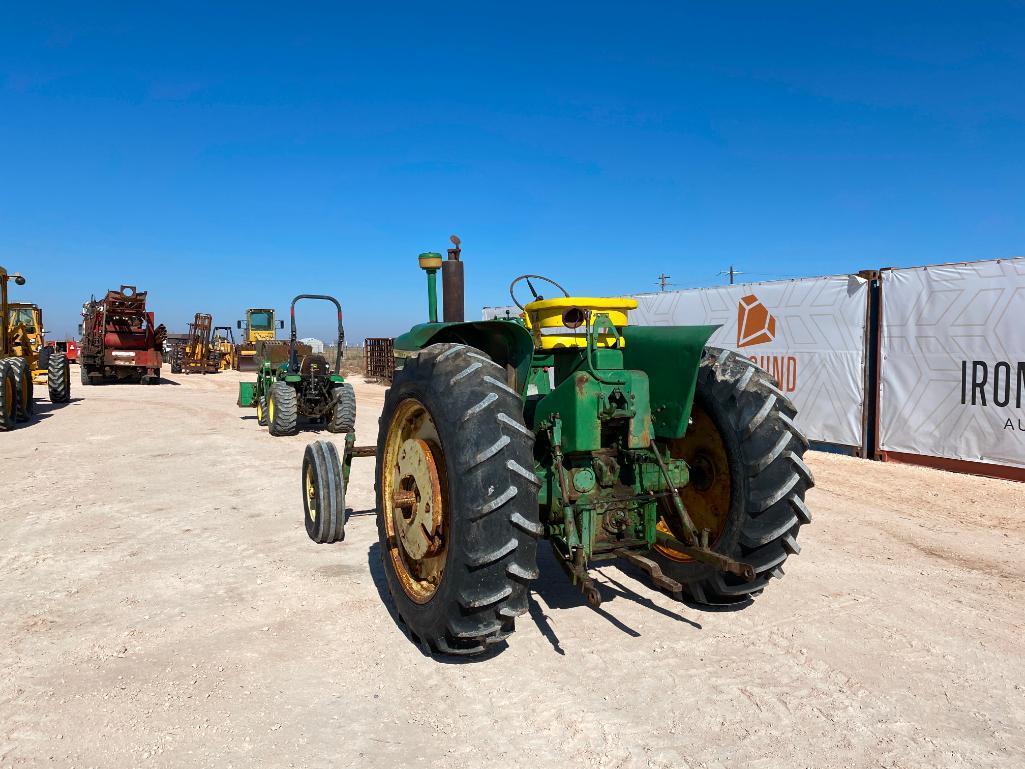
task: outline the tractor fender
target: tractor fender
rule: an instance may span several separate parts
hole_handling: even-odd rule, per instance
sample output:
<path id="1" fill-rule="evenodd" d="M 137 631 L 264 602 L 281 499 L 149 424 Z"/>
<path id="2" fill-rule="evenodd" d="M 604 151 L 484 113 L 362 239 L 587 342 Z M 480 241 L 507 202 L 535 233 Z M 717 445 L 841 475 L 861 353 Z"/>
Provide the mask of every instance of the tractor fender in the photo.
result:
<path id="1" fill-rule="evenodd" d="M 627 326 L 621 332 L 626 343 L 623 349 L 625 369 L 645 371 L 649 380 L 652 421 L 655 436 L 662 439 L 682 438 L 687 429 L 693 404 L 698 373 L 706 343 L 719 326 Z"/>
<path id="2" fill-rule="evenodd" d="M 408 354 L 417 352 L 431 345 L 439 343 L 462 343 L 484 351 L 507 372 L 506 383 L 523 397 L 526 390 L 534 348 L 532 336 L 521 323 L 515 320 L 491 320 L 467 322 L 418 324 L 395 340 L 394 346 L 397 368 Z"/>

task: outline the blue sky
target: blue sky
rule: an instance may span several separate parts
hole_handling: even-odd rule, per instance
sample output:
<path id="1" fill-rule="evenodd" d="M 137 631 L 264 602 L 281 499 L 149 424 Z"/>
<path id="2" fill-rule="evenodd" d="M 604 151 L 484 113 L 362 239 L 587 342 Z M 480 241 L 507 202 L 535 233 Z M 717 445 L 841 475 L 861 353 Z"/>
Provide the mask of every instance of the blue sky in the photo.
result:
<path id="1" fill-rule="evenodd" d="M 398 333 L 424 316 L 423 280 L 414 263 L 420 250 L 444 250 L 451 232 L 463 237 L 470 315 L 483 305 L 504 303 L 507 282 L 518 272 L 549 273 L 578 293 L 612 294 L 651 290 L 662 270 L 680 287 L 715 284 L 731 262 L 752 280 L 1025 254 L 1025 5 L 1018 3 L 557 3 L 264 4 L 251 3 L 8 3 L 0 12 L 0 264 L 29 276 L 21 295 L 43 304 L 51 333 L 72 331 L 82 300 L 125 281 L 149 290 L 160 321 L 177 330 L 199 309 L 231 323 L 252 304 L 284 307 L 300 292 L 333 293 L 343 302 L 350 339 Z M 330 312 L 311 308 L 299 332 L 330 334 Z"/>

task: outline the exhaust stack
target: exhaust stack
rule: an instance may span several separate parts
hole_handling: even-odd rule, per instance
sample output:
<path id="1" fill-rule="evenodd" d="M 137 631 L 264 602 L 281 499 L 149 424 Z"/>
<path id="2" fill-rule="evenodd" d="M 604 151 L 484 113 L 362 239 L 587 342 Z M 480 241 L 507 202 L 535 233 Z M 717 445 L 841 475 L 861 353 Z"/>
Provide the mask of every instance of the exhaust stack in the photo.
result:
<path id="1" fill-rule="evenodd" d="M 443 318 L 445 322 L 461 322 L 465 321 L 464 302 L 464 273 L 463 264 L 460 259 L 461 247 L 461 242 L 458 236 L 452 235 L 450 240 L 454 247 L 448 249 L 448 258 L 442 265 L 443 301 Z"/>

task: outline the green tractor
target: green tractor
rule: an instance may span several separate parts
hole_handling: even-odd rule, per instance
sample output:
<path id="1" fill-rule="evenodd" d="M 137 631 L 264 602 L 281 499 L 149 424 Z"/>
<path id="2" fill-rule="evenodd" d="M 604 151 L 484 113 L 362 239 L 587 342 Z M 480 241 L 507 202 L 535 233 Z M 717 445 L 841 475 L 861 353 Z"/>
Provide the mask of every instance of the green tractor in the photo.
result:
<path id="1" fill-rule="evenodd" d="M 531 581 L 537 578 L 536 544 L 543 537 L 591 606 L 601 605 L 602 591 L 587 571 L 590 564 L 617 559 L 645 573 L 657 588 L 697 604 L 744 604 L 782 574 L 785 560 L 798 552 L 797 531 L 812 519 L 803 499 L 814 478 L 802 458 L 809 444 L 794 423 L 795 409 L 766 372 L 742 355 L 706 346 L 716 326 L 672 327 L 630 326 L 635 299 L 574 297 L 548 278 L 520 275 L 509 288 L 521 318 L 463 322 L 461 271 L 449 268 L 458 246 L 445 262 L 445 323 L 437 320 L 435 274 L 442 265 L 440 254 L 421 254 L 420 265 L 427 271 L 430 319 L 395 340 L 397 371 L 385 399 L 375 454 L 379 538 L 385 576 L 398 613 L 414 638 L 440 653 L 475 655 L 505 641 L 527 609 Z M 370 454 L 347 443 L 341 461 L 332 444 L 318 442 L 308 446 L 303 466 L 307 530 L 344 516 L 344 486 L 351 457 Z M 548 300 L 536 291 L 543 281 L 563 295 Z M 516 290 L 524 284 L 533 298 L 522 304 Z"/>
<path id="2" fill-rule="evenodd" d="M 271 342 L 258 342 L 256 352 L 258 363 L 256 382 L 240 382 L 238 406 L 256 408 L 258 424 L 267 427 L 272 436 L 294 435 L 298 429 L 300 417 L 309 423 L 324 424 L 328 431 L 335 433 L 352 433 L 355 425 L 356 405 L 354 391 L 339 372 L 344 344 L 344 333 L 340 303 L 332 296 L 303 294 L 295 297 L 291 304 L 290 340 L 287 345 Z M 301 299 L 323 300 L 335 304 L 338 321 L 337 350 L 333 369 L 322 354 L 313 354 L 309 346 L 297 341 L 295 305 Z"/>

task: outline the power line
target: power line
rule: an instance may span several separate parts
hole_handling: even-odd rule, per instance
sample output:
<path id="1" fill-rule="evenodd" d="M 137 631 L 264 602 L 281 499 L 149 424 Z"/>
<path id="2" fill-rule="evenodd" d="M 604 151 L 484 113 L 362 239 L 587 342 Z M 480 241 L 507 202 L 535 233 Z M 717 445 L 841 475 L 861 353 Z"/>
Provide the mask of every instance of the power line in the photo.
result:
<path id="1" fill-rule="evenodd" d="M 664 273 L 659 273 L 657 284 L 661 292 L 665 291 L 667 286 L 671 286 L 672 284 L 668 282 L 670 280 L 671 276 Z"/>

